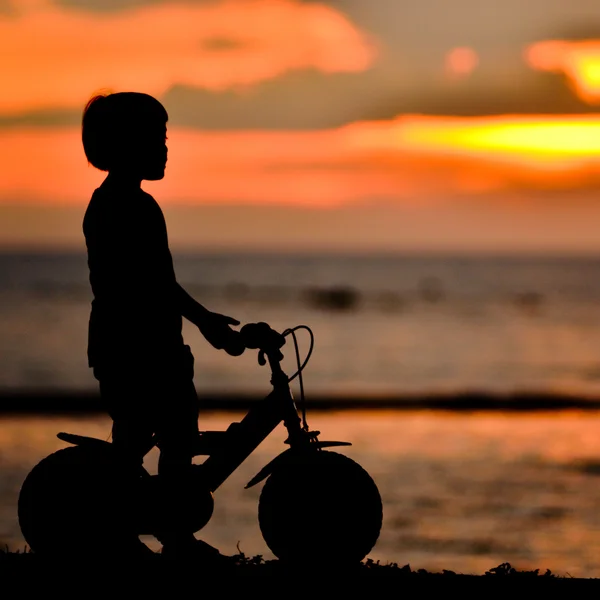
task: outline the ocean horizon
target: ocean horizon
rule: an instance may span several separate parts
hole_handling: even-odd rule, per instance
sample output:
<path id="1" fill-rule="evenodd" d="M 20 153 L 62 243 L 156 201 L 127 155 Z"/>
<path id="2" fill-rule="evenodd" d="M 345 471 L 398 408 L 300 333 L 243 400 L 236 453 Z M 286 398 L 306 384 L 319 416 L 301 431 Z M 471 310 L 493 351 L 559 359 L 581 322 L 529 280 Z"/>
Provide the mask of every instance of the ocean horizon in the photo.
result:
<path id="1" fill-rule="evenodd" d="M 265 321 L 280 330 L 299 325 L 309 326 L 315 335 L 314 352 L 304 372 L 306 394 L 322 398 L 417 398 L 478 396 L 482 398 L 541 396 L 592 399 L 600 397 L 600 256 L 495 256 L 291 254 L 239 253 L 172 253 L 179 282 L 206 308 L 237 318 L 241 323 Z M 5 252 L 0 253 L 0 395 L 94 395 L 98 385 L 86 363 L 87 331 L 91 297 L 85 253 L 72 252 Z M 269 373 L 257 364 L 255 350 L 234 358 L 210 347 L 191 323 L 184 322 L 183 336 L 195 355 L 195 383 L 200 396 L 261 396 L 269 391 Z M 292 338 L 287 338 L 283 368 L 290 373 L 296 369 Z M 301 357 L 309 350 L 309 337 L 302 329 L 297 333 Z M 135 339 L 129 340 L 135 353 Z"/>

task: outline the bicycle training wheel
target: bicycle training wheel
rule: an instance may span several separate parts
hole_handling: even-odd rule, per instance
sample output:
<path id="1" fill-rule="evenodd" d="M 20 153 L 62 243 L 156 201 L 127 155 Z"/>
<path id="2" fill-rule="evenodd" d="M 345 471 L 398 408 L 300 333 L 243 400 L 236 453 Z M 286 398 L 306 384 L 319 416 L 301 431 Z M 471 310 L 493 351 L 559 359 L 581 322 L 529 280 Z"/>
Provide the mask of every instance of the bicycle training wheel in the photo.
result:
<path id="1" fill-rule="evenodd" d="M 382 502 L 377 486 L 371 477 L 358 463 L 343 455 L 331 451 L 311 450 L 299 455 L 277 469 L 269 476 L 262 490 L 259 501 L 259 525 L 266 543 L 273 553 L 281 560 L 305 563 L 345 563 L 360 562 L 371 550 L 378 539 L 382 524 Z"/>

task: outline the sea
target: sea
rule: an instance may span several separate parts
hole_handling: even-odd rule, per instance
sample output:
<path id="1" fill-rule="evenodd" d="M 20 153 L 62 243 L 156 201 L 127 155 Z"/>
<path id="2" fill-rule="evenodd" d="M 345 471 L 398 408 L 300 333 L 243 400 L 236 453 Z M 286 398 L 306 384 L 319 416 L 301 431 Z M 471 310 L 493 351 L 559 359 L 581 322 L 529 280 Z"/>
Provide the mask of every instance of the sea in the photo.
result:
<path id="1" fill-rule="evenodd" d="M 419 568 L 480 574 L 502 563 L 575 577 L 600 577 L 600 256 L 386 255 L 174 252 L 175 271 L 182 286 L 205 307 L 247 323 L 263 321 L 281 331 L 301 325 L 311 330 L 315 347 L 306 328 L 296 330 L 300 361 L 313 349 L 302 377 L 309 426 L 322 432 L 321 438 L 352 442 L 339 450 L 365 467 L 377 484 L 384 502 L 382 534 L 368 558 Z M 55 435 L 63 430 L 109 440 L 110 418 L 84 408 L 98 389 L 87 363 L 86 346 L 91 295 L 85 254 L 49 252 L 0 253 L 0 542 L 13 551 L 25 549 L 16 513 L 19 489 L 28 472 L 43 457 L 65 446 Z M 199 395 L 214 399 L 200 415 L 200 429 L 219 430 L 244 417 L 232 397 L 262 397 L 270 391 L 269 370 L 257 362 L 256 350 L 235 358 L 211 347 L 191 323 L 184 322 L 184 337 L 195 357 L 195 382 Z M 273 556 L 261 536 L 256 514 L 262 485 L 246 490 L 244 484 L 285 447 L 285 431 L 280 425 L 215 493 L 215 515 L 198 535 L 228 554 Z M 290 374 L 298 368 L 292 336 L 283 348 L 283 369 Z M 80 404 L 74 413 L 53 412 L 54 402 L 66 394 Z M 156 450 L 145 458 L 148 471 L 156 470 Z M 316 402 L 311 411 L 311 398 L 327 399 L 327 411 Z M 457 400 L 477 397 L 467 411 Z M 11 397 L 12 410 L 2 412 L 3 398 Z M 498 408 L 498 398 L 511 399 L 510 408 Z M 573 398 L 573 404 L 556 404 L 553 398 Z M 15 397 L 23 402 L 23 411 L 14 410 Z M 151 548 L 160 548 L 152 537 L 147 540 Z M 291 384 L 298 399 L 298 378 Z M 543 399 L 532 408 L 530 398 Z"/>

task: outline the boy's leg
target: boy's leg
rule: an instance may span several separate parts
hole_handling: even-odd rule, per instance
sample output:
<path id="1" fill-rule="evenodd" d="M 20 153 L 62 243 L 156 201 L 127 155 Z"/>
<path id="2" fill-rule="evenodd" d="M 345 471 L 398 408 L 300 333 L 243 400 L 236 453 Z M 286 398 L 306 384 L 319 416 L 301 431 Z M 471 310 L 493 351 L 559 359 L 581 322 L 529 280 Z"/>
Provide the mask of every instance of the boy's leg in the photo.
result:
<path id="1" fill-rule="evenodd" d="M 103 402 L 113 420 L 112 433 L 112 445 L 118 456 L 116 467 L 117 484 L 115 491 L 119 505 L 122 509 L 118 520 L 124 519 L 117 527 L 125 532 L 131 528 L 131 537 L 128 533 L 120 542 L 119 547 L 124 552 L 137 555 L 154 554 L 133 532 L 137 529 L 132 524 L 140 510 L 140 506 L 136 504 L 137 493 L 135 489 L 144 458 L 152 443 L 153 429 L 149 416 L 140 410 L 143 392 L 140 387 L 120 376 L 113 376 L 100 379 L 100 391 Z"/>
<path id="2" fill-rule="evenodd" d="M 143 464 L 144 456 L 150 449 L 152 443 L 153 427 L 150 411 L 144 410 L 145 391 L 142 386 L 138 385 L 120 376 L 106 377 L 100 380 L 100 392 L 103 403 L 113 420 L 112 433 L 112 445 L 124 459 L 120 464 L 124 469 L 130 469 L 135 473 Z"/>
<path id="3" fill-rule="evenodd" d="M 159 428 L 157 428 L 158 444 L 161 452 L 159 462 L 159 475 L 162 479 L 162 487 L 164 491 L 164 518 L 161 529 L 156 532 L 156 537 L 163 545 L 162 553 L 166 557 L 179 558 L 189 556 L 199 557 L 211 561 L 213 565 L 231 566 L 231 559 L 222 555 L 217 549 L 202 541 L 195 538 L 192 524 L 194 512 L 200 508 L 195 504 L 197 496 L 193 493 L 194 477 L 198 477 L 193 466 L 194 447 L 198 436 L 198 398 L 192 379 L 183 379 L 171 385 L 168 405 L 162 413 Z"/>
<path id="4" fill-rule="evenodd" d="M 194 509 L 191 488 L 193 473 L 192 461 L 194 454 L 194 448 L 198 435 L 198 400 L 193 380 L 173 378 L 168 388 L 162 385 L 157 387 L 157 391 L 162 388 L 164 395 L 164 403 L 156 415 L 157 423 L 156 430 L 160 452 L 158 468 L 159 476 L 162 480 L 164 518 L 161 529 L 156 535 L 163 546 L 186 545 L 195 541 L 190 523 L 190 517 Z"/>

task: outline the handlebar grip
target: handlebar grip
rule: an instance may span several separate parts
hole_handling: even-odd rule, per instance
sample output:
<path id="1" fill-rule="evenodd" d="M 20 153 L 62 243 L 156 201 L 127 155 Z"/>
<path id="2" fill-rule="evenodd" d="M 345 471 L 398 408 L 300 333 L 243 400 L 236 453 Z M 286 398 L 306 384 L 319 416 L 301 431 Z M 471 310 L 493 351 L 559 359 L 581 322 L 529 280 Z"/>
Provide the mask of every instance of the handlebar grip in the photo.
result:
<path id="1" fill-rule="evenodd" d="M 229 355 L 234 356 L 239 356 L 244 353 L 246 347 L 241 337 L 239 332 L 232 330 L 232 334 L 229 339 L 227 344 L 224 349 Z"/>
<path id="2" fill-rule="evenodd" d="M 279 360 L 283 360 L 283 355 L 279 350 L 285 343 L 285 337 L 272 328 L 265 322 L 245 324 L 240 331 L 243 343 L 247 349 L 259 349 L 258 361 L 262 367 L 266 362 L 265 354 L 269 355 Z"/>
<path id="3" fill-rule="evenodd" d="M 279 333 L 264 322 L 250 323 L 243 326 L 240 331 L 241 337 L 246 348 L 253 349 L 259 349 L 267 351 L 281 348 L 285 343 L 285 338 Z"/>

